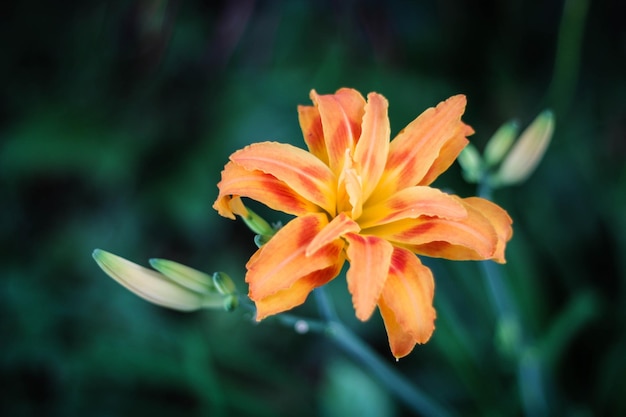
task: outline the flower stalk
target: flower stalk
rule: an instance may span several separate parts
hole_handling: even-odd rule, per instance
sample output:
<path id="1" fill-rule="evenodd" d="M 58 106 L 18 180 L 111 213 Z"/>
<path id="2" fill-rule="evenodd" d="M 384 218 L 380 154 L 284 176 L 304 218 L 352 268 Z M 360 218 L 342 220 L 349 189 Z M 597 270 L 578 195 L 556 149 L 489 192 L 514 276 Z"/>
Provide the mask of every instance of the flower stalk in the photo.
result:
<path id="1" fill-rule="evenodd" d="M 516 372 L 522 406 L 526 416 L 543 416 L 548 415 L 548 408 L 545 393 L 544 373 L 542 367 L 542 361 L 538 354 L 530 337 L 525 331 L 515 302 L 498 266 L 489 261 L 482 261 L 481 265 L 485 281 L 497 318 L 497 341 L 503 354 L 517 362 Z M 479 194 L 485 198 L 490 197 L 493 190 L 486 180 L 479 184 Z"/>
<path id="2" fill-rule="evenodd" d="M 354 359 L 362 364 L 388 388 L 392 394 L 396 395 L 406 406 L 423 416 L 450 416 L 449 411 L 431 399 L 403 376 L 390 367 L 388 362 L 383 361 L 371 348 L 339 321 L 329 300 L 323 288 L 318 288 L 315 292 L 321 314 L 327 318 L 327 329 L 326 333 L 337 345 Z"/>

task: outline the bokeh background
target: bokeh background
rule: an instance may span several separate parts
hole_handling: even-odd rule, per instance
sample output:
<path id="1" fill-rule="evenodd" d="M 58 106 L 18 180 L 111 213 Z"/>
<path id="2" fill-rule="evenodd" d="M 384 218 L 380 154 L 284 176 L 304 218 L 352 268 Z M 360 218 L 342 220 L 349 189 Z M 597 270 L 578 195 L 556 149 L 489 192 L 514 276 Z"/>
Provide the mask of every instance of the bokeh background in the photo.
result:
<path id="1" fill-rule="evenodd" d="M 182 314 L 156 307 L 131 294 L 101 272 L 90 255 L 98 247 L 145 265 L 150 257 L 170 258 L 205 271 L 226 270 L 244 293 L 244 263 L 255 248 L 250 233 L 242 224 L 219 217 L 211 208 L 221 170 L 231 152 L 249 143 L 271 139 L 303 146 L 295 106 L 309 103 L 309 89 L 328 94 L 343 86 L 382 93 L 389 99 L 392 133 L 396 133 L 423 110 L 456 93 L 466 93 L 469 102 L 464 120 L 477 130 L 471 141 L 480 149 L 501 124 L 515 118 L 524 127 L 545 107 L 556 112 L 556 133 L 544 159 L 526 184 L 496 191 L 493 198 L 515 218 L 515 232 L 502 273 L 544 373 L 546 415 L 626 415 L 626 73 L 626 6 L 620 0 L 508 1 L 402 0 L 336 1 L 175 0 L 42 2 L 25 0 L 0 6 L 1 63 L 0 128 L 1 251 L 0 294 L 0 414 L 8 416 L 183 416 L 398 416 L 410 413 L 383 385 L 321 334 L 298 334 L 270 320 L 256 325 L 244 311 Z M 397 370 L 429 396 L 462 416 L 516 416 L 525 414 L 516 358 L 510 352 L 508 330 L 499 323 L 478 264 L 431 260 L 436 278 L 437 329 L 432 340 L 396 364 L 390 353 L 381 320 L 377 315 L 366 324 L 355 321 L 343 278 L 335 280 L 328 289 L 342 319 Z M 475 194 L 475 187 L 464 182 L 456 163 L 436 184 L 464 196 Z M 315 303 L 308 303 L 294 313 L 316 318 Z M 261 211 L 274 221 L 281 215 Z"/>

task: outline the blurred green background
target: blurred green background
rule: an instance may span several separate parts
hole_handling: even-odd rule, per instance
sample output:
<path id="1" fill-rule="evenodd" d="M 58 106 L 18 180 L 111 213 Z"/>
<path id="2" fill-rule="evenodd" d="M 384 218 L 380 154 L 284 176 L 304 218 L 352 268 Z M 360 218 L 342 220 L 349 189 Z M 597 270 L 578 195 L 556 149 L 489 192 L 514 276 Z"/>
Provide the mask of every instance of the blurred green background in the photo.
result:
<path id="1" fill-rule="evenodd" d="M 426 108 L 458 92 L 469 96 L 465 120 L 477 130 L 471 141 L 480 149 L 501 124 L 516 117 L 524 127 L 545 107 L 556 111 L 556 133 L 544 159 L 526 184 L 495 192 L 494 199 L 514 217 L 515 235 L 507 251 L 508 264 L 501 270 L 544 371 L 547 415 L 626 415 L 626 25 L 626 4 L 618 0 L 513 1 L 501 2 L 377 0 L 363 1 L 182 1 L 148 0 L 142 1 L 9 2 L 0 8 L 1 76 L 0 115 L 1 262 L 0 287 L 0 414 L 8 416 L 124 416 L 401 416 L 409 413 L 383 386 L 320 334 L 299 335 L 269 320 L 256 326 L 244 312 L 175 313 L 146 303 L 108 278 L 90 256 L 97 246 L 145 265 L 151 256 L 172 259 L 208 272 L 226 270 L 245 293 L 244 264 L 255 248 L 251 233 L 240 223 L 221 218 L 211 208 L 220 172 L 230 153 L 249 143 L 271 139 L 303 146 L 296 113 L 297 104 L 309 104 L 309 89 L 328 94 L 343 86 L 383 93 L 389 100 L 393 135 Z M 356 321 L 343 279 L 334 280 L 329 289 L 341 317 L 394 367 L 431 397 L 463 416 L 516 416 L 524 414 L 515 360 L 508 354 L 506 330 L 499 323 L 477 264 L 429 260 L 436 278 L 437 329 L 431 341 L 397 363 L 391 356 L 379 316 L 364 324 Z M 475 187 L 464 183 L 456 164 L 435 183 L 466 197 L 475 193 Z M 315 303 L 308 303 L 295 313 L 316 317 Z M 274 221 L 281 215 L 262 212 Z"/>

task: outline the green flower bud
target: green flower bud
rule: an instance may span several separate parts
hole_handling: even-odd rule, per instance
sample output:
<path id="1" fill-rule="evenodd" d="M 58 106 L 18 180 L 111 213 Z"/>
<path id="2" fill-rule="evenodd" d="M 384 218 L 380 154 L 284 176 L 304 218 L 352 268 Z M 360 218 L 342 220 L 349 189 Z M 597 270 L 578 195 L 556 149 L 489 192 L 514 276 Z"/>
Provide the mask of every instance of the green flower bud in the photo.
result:
<path id="1" fill-rule="evenodd" d="M 481 157 L 476 148 L 472 144 L 468 144 L 459 155 L 457 159 L 462 168 L 462 173 L 466 181 L 472 183 L 476 183 L 480 181 L 483 171 L 483 162 Z"/>
<path id="2" fill-rule="evenodd" d="M 527 179 L 534 170 L 542 158 L 553 134 L 555 122 L 553 113 L 549 110 L 545 110 L 526 128 L 504 160 L 498 172 L 492 179 L 494 186 L 501 186 L 512 185 L 520 183 Z"/>
<path id="3" fill-rule="evenodd" d="M 490 139 L 487 144 L 484 153 L 484 157 L 487 167 L 492 167 L 500 163 L 505 155 L 509 150 L 515 139 L 518 133 L 519 129 L 518 123 L 515 121 L 509 121 L 501 126 Z"/>
<path id="4" fill-rule="evenodd" d="M 266 221 L 257 214 L 248 208 L 247 209 L 247 216 L 241 216 L 244 221 L 249 228 L 255 233 L 259 235 L 266 236 L 272 236 L 275 232 L 274 228 Z"/>
<path id="5" fill-rule="evenodd" d="M 258 248 L 262 247 L 265 244 L 271 239 L 271 236 L 263 235 L 257 235 L 254 237 L 254 241 Z"/>
<path id="6" fill-rule="evenodd" d="M 178 284 L 199 293 L 214 293 L 217 291 L 213 283 L 212 276 L 184 265 L 170 260 L 153 258 L 149 260 L 151 266 Z"/>
<path id="7" fill-rule="evenodd" d="M 106 251 L 96 249 L 93 253 L 93 258 L 103 271 L 117 282 L 145 300 L 161 306 L 181 311 L 192 311 L 204 308 L 223 308 L 224 298 L 219 292 L 205 293 L 196 291 L 173 280 L 169 277 L 156 271 L 148 269 Z"/>
<path id="8" fill-rule="evenodd" d="M 230 276 L 223 272 L 215 272 L 212 277 L 212 281 L 215 287 L 221 294 L 226 295 L 232 295 L 237 294 L 237 289 L 233 281 Z"/>

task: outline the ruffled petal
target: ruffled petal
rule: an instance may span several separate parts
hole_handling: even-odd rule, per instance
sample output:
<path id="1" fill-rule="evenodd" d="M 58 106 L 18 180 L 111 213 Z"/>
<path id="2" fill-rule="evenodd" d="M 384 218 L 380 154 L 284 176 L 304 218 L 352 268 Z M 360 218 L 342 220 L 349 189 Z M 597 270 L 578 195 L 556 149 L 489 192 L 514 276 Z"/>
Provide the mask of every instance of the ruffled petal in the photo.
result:
<path id="1" fill-rule="evenodd" d="M 325 269 L 339 262 L 344 244 L 340 241 L 331 242 L 309 256 L 306 256 L 306 249 L 315 236 L 328 224 L 326 215 L 313 213 L 293 219 L 277 232 L 253 257 L 246 266 L 248 270 L 246 276 L 246 281 L 249 285 L 249 295 L 252 300 L 257 301 L 290 287 L 299 279 L 319 270 Z"/>
<path id="2" fill-rule="evenodd" d="M 234 163 L 250 171 L 258 170 L 275 177 L 304 198 L 322 208 L 333 216 L 335 208 L 335 194 L 336 180 L 334 175 L 324 163 L 308 152 L 304 150 L 291 145 L 273 142 L 263 142 L 250 145 L 232 154 L 230 158 Z"/>
<path id="3" fill-rule="evenodd" d="M 334 241 L 347 233 L 358 233 L 360 229 L 359 225 L 344 213 L 340 213 L 337 217 L 333 218 L 314 238 L 310 243 L 306 250 L 306 255 L 309 256 L 324 246 Z"/>
<path id="4" fill-rule="evenodd" d="M 392 353 L 395 358 L 398 359 L 408 355 L 413 349 L 417 342 L 415 340 L 408 332 L 404 331 L 402 327 L 398 322 L 392 309 L 388 307 L 384 300 L 380 299 L 378 303 L 379 310 L 383 319 L 387 333 L 390 347 Z"/>
<path id="5" fill-rule="evenodd" d="M 463 204 L 468 214 L 467 218 L 453 220 L 431 217 L 399 220 L 391 223 L 362 230 L 362 233 L 372 234 L 391 241 L 398 245 L 410 248 L 418 254 L 442 257 L 455 260 L 466 260 L 491 259 L 496 251 L 498 243 L 498 236 L 490 221 L 486 219 L 483 214 L 470 204 Z M 456 198 L 460 202 L 464 203 L 460 198 Z"/>
<path id="6" fill-rule="evenodd" d="M 328 155 L 325 144 L 321 118 L 318 110 L 313 106 L 301 106 L 298 106 L 299 121 L 305 142 L 310 152 L 322 161 L 327 165 L 329 164 Z"/>
<path id="7" fill-rule="evenodd" d="M 485 199 L 477 197 L 463 198 L 464 205 L 472 207 L 478 211 L 491 223 L 495 230 L 498 238 L 495 251 L 491 259 L 499 263 L 505 263 L 505 255 L 504 253 L 506 244 L 512 237 L 513 233 L 512 224 L 512 220 L 506 211 L 497 205 Z"/>
<path id="8" fill-rule="evenodd" d="M 321 208 L 305 198 L 286 184 L 275 177 L 257 170 L 248 170 L 232 162 L 228 162 L 222 172 L 222 180 L 218 183 L 219 193 L 213 207 L 222 216 L 234 219 L 234 214 L 239 214 L 231 199 L 235 196 L 247 197 L 262 203 L 273 209 L 298 216 L 313 212 L 322 212 Z"/>
<path id="9" fill-rule="evenodd" d="M 388 107 L 388 102 L 381 94 L 371 93 L 368 96 L 368 101 L 365 107 L 365 112 L 363 118 L 361 135 L 355 148 L 354 157 L 354 162 L 361 178 L 363 199 L 366 200 L 374 189 L 378 182 L 384 170 L 389 149 L 390 129 L 389 120 L 387 111 Z"/>
<path id="10" fill-rule="evenodd" d="M 465 132 L 464 124 L 460 120 L 465 108 L 466 98 L 462 95 L 456 95 L 441 103 L 435 108 L 429 108 L 410 124 L 391 142 L 386 166 L 380 182 L 373 195 L 374 200 L 378 201 L 387 197 L 396 191 L 407 187 L 419 184 L 424 178 L 439 156 L 442 149 L 447 142 L 461 131 Z"/>
<path id="11" fill-rule="evenodd" d="M 434 280 L 431 270 L 422 264 L 416 255 L 405 249 L 395 248 L 392 258 L 388 277 L 381 295 L 381 299 L 387 307 L 393 311 L 395 319 L 404 332 L 408 333 L 418 343 L 426 343 L 433 333 L 436 314 L 433 304 L 434 292 Z"/>
<path id="12" fill-rule="evenodd" d="M 361 177 L 353 166 L 353 162 L 348 150 L 346 150 L 344 165 L 338 180 L 337 195 L 337 212 L 350 211 L 353 219 L 358 219 L 362 212 L 364 198 Z"/>
<path id="13" fill-rule="evenodd" d="M 333 172 L 338 173 L 342 169 L 346 150 L 349 149 L 351 155 L 361 134 L 361 124 L 364 112 L 365 101 L 359 92 L 353 89 L 344 88 L 331 95 L 319 95 L 312 89 L 310 96 L 320 114 L 323 131 L 330 167 Z"/>
<path id="14" fill-rule="evenodd" d="M 468 143 L 467 136 L 473 135 L 474 131 L 469 125 L 461 124 L 457 130 L 457 133 L 450 138 L 443 146 L 438 156 L 422 180 L 417 185 L 429 185 L 440 175 L 448 169 Z"/>
<path id="15" fill-rule="evenodd" d="M 388 241 L 374 236 L 365 236 L 352 233 L 348 233 L 344 237 L 348 243 L 347 254 L 350 264 L 347 274 L 348 289 L 352 296 L 356 317 L 363 321 L 368 320 L 375 308 L 388 275 L 393 247 Z"/>
<path id="16" fill-rule="evenodd" d="M 337 276 L 341 270 L 343 263 L 343 259 L 339 262 L 321 270 L 315 271 L 295 281 L 291 287 L 281 290 L 276 293 L 256 301 L 255 304 L 257 309 L 256 320 L 259 321 L 271 315 L 277 314 L 291 309 L 304 303 L 309 293 L 316 288 L 321 286 L 327 283 Z"/>
<path id="17" fill-rule="evenodd" d="M 386 200 L 372 206 L 366 205 L 360 218 L 359 223 L 362 228 L 366 228 L 384 224 L 399 220 L 410 218 L 417 218 L 423 216 L 429 216 L 457 220 L 467 217 L 467 211 L 464 206 L 458 199 L 439 190 L 434 188 L 423 186 L 412 186 L 399 191 Z"/>

